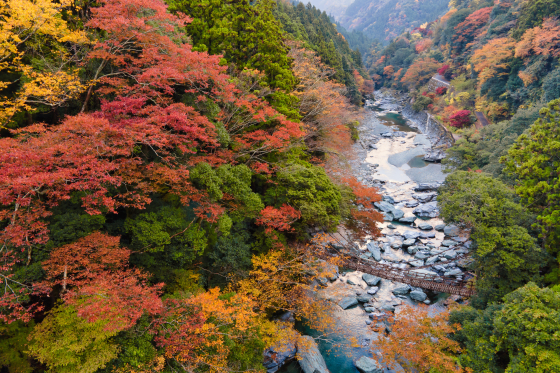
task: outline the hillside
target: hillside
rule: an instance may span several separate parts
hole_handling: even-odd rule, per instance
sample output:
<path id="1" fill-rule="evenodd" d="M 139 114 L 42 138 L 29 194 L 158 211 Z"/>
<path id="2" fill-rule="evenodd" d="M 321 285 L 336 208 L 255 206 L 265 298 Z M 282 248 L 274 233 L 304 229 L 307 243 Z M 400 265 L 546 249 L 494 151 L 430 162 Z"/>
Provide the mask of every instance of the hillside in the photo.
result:
<path id="1" fill-rule="evenodd" d="M 311 0 L 312 4 L 332 15 L 336 21 L 349 30 L 361 31 L 372 39 L 377 39 L 385 43 L 396 37 L 403 31 L 417 27 L 426 22 L 432 21 L 443 14 L 448 10 L 448 0 L 356 0 L 350 4 L 342 2 L 335 6 L 331 0 Z"/>

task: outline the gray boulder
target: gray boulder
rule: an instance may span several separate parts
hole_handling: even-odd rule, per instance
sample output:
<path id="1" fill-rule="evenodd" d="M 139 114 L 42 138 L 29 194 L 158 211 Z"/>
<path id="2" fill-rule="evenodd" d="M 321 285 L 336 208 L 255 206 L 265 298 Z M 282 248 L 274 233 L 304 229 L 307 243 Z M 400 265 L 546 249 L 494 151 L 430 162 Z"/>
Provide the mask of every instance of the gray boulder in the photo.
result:
<path id="1" fill-rule="evenodd" d="M 368 357 L 364 356 L 363 356 L 354 362 L 354 363 L 359 372 L 366 373 L 383 373 L 383 370 L 381 366 L 374 360 Z"/>
<path id="2" fill-rule="evenodd" d="M 418 246 L 409 246 L 407 249 L 407 251 L 410 255 L 414 255 L 418 250 Z"/>
<path id="3" fill-rule="evenodd" d="M 414 260 L 408 263 L 410 264 L 410 265 L 414 267 L 419 267 L 424 266 L 424 261 L 422 260 Z"/>
<path id="4" fill-rule="evenodd" d="M 347 279 L 347 283 L 350 285 L 358 285 L 351 279 Z"/>
<path id="5" fill-rule="evenodd" d="M 297 352 L 299 364 L 304 373 L 330 373 L 323 358 L 320 352 L 317 344 L 313 338 L 309 336 L 304 336 L 301 338 L 305 339 L 304 346 L 298 346 L 298 352 Z"/>
<path id="6" fill-rule="evenodd" d="M 426 203 L 432 201 L 437 195 L 438 194 L 433 192 L 431 193 L 413 194 L 412 197 L 421 203 Z"/>
<path id="7" fill-rule="evenodd" d="M 394 219 L 393 215 L 389 212 L 382 212 L 383 218 L 384 221 L 388 221 L 390 222 L 394 220 Z"/>
<path id="8" fill-rule="evenodd" d="M 422 252 L 417 252 L 415 255 L 415 259 L 423 260 L 429 258 L 430 256 L 430 254 Z"/>
<path id="9" fill-rule="evenodd" d="M 391 292 L 396 295 L 405 295 L 409 293 L 411 289 L 411 288 L 409 285 L 405 284 L 397 287 Z"/>
<path id="10" fill-rule="evenodd" d="M 460 233 L 460 229 L 455 225 L 447 225 L 443 230 L 444 234 L 449 237 L 458 236 Z"/>
<path id="11" fill-rule="evenodd" d="M 394 208 L 391 204 L 385 201 L 380 201 L 382 202 L 375 202 L 374 204 L 376 208 L 383 212 L 391 212 Z"/>
<path id="12" fill-rule="evenodd" d="M 431 202 L 419 206 L 413 210 L 413 213 L 417 216 L 421 218 L 435 218 L 439 215 L 439 211 L 436 202 Z"/>
<path id="13" fill-rule="evenodd" d="M 441 183 L 422 183 L 420 184 L 414 188 L 414 191 L 419 192 L 432 191 L 438 189 L 441 185 Z"/>
<path id="14" fill-rule="evenodd" d="M 430 224 L 425 222 L 422 222 L 418 224 L 418 228 L 422 230 L 432 230 L 433 228 L 434 227 Z"/>
<path id="15" fill-rule="evenodd" d="M 417 201 L 407 201 L 405 204 L 406 207 L 409 208 L 413 208 L 418 206 L 419 204 L 419 202 Z"/>
<path id="16" fill-rule="evenodd" d="M 439 232 L 443 231 L 446 226 L 445 224 L 439 224 L 437 225 L 433 228 L 437 231 L 441 231 Z"/>
<path id="17" fill-rule="evenodd" d="M 353 297 L 346 297 L 342 299 L 338 304 L 341 308 L 345 310 L 345 309 L 349 308 L 358 304 L 358 302 L 357 298 Z"/>
<path id="18" fill-rule="evenodd" d="M 441 245 L 444 246 L 449 247 L 457 245 L 457 242 L 453 240 L 446 240 L 442 241 Z"/>
<path id="19" fill-rule="evenodd" d="M 395 204 L 395 201 L 393 197 L 391 196 L 386 195 L 382 197 L 382 200 L 391 204 Z"/>
<path id="20" fill-rule="evenodd" d="M 379 277 L 369 274 L 364 274 L 363 273 L 362 278 L 367 285 L 370 286 L 374 286 L 378 285 L 381 279 Z"/>
<path id="21" fill-rule="evenodd" d="M 403 243 L 399 241 L 396 241 L 391 244 L 392 249 L 393 248 L 396 249 L 400 249 L 402 247 Z"/>
<path id="22" fill-rule="evenodd" d="M 401 235 L 406 239 L 416 239 L 420 237 L 421 237 L 421 232 L 417 231 L 413 231 L 407 230 Z"/>
<path id="23" fill-rule="evenodd" d="M 414 239 L 408 239 L 404 241 L 403 241 L 402 245 L 406 247 L 413 246 L 415 244 L 416 240 Z"/>
<path id="24" fill-rule="evenodd" d="M 431 256 L 433 257 L 428 258 L 425 263 L 427 265 L 431 265 L 437 262 L 440 259 L 436 256 Z"/>
<path id="25" fill-rule="evenodd" d="M 458 276 L 463 274 L 462 270 L 458 268 L 454 268 L 444 273 L 444 276 Z"/>
<path id="26" fill-rule="evenodd" d="M 433 232 L 422 232 L 421 234 L 421 238 L 427 239 L 431 238 L 435 238 L 436 236 L 435 232 L 431 231 Z"/>
<path id="27" fill-rule="evenodd" d="M 398 220 L 404 217 L 404 212 L 402 210 L 398 209 L 393 209 L 391 212 L 393 216 L 394 220 Z"/>
<path id="28" fill-rule="evenodd" d="M 419 302 L 422 302 L 426 300 L 427 296 L 425 293 L 419 290 L 415 290 L 410 293 L 410 298 Z"/>
<path id="29" fill-rule="evenodd" d="M 373 298 L 369 295 L 361 295 L 357 297 L 358 302 L 363 303 L 367 303 L 371 301 L 372 299 Z"/>
<path id="30" fill-rule="evenodd" d="M 415 223 L 413 222 L 416 221 L 417 217 L 416 216 L 412 216 L 410 217 L 406 217 L 399 219 L 399 222 L 409 224 Z M 409 206 L 412 207 L 416 207 L 417 205 L 415 206 Z"/>
<path id="31" fill-rule="evenodd" d="M 453 250 L 449 251 L 448 251 L 442 254 L 444 258 L 451 260 L 456 258 L 457 256 L 457 252 Z"/>
<path id="32" fill-rule="evenodd" d="M 367 290 L 367 293 L 370 295 L 374 295 L 378 292 L 379 288 L 379 287 L 374 286 Z"/>

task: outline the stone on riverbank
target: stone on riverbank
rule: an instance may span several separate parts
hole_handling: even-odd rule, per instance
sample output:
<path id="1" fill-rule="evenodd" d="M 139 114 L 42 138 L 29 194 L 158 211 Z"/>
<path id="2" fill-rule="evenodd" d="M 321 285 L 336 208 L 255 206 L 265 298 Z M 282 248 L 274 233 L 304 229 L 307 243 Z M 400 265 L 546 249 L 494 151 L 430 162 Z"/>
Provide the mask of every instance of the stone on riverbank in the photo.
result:
<path id="1" fill-rule="evenodd" d="M 430 193 L 413 194 L 412 197 L 412 198 L 416 199 L 418 202 L 423 203 L 431 202 L 437 195 L 437 193 L 434 192 Z"/>
<path id="2" fill-rule="evenodd" d="M 313 338 L 309 336 L 303 336 L 304 341 L 301 346 L 298 346 L 298 362 L 304 373 L 330 373 L 323 358 L 318 348 L 317 344 Z"/>
<path id="3" fill-rule="evenodd" d="M 417 219 L 417 217 L 416 216 L 412 216 L 410 217 L 406 217 L 399 219 L 399 222 L 403 223 L 410 224 L 414 223 Z M 418 204 L 415 206 L 411 206 L 410 207 L 414 207 L 418 206 Z"/>
<path id="4" fill-rule="evenodd" d="M 378 277 L 370 274 L 364 274 L 363 273 L 362 278 L 367 285 L 370 286 L 374 286 L 378 285 L 381 279 L 381 278 Z"/>
<path id="5" fill-rule="evenodd" d="M 406 284 L 398 286 L 394 289 L 393 289 L 392 293 L 396 295 L 405 295 L 409 293 L 411 289 L 412 288 L 408 285 Z"/>
<path id="6" fill-rule="evenodd" d="M 420 184 L 414 188 L 414 191 L 418 192 L 422 192 L 435 190 L 439 188 L 441 185 L 441 183 L 422 183 Z"/>
<path id="7" fill-rule="evenodd" d="M 446 240 L 442 241 L 441 245 L 444 246 L 449 247 L 457 245 L 457 242 L 453 240 Z"/>
<path id="8" fill-rule="evenodd" d="M 406 239 L 416 239 L 422 236 L 421 232 L 415 231 L 410 231 L 408 230 L 404 232 L 403 231 L 402 236 Z"/>
<path id="9" fill-rule="evenodd" d="M 416 240 L 414 239 L 408 239 L 404 241 L 403 241 L 402 245 L 406 247 L 413 246 L 415 244 Z"/>
<path id="10" fill-rule="evenodd" d="M 413 213 L 417 216 L 421 218 L 435 218 L 439 215 L 439 211 L 436 202 L 431 202 L 419 206 L 413 210 Z"/>
<path id="11" fill-rule="evenodd" d="M 444 234 L 449 237 L 451 237 L 458 236 L 460 233 L 460 229 L 455 225 L 447 225 L 443 230 Z"/>
<path id="12" fill-rule="evenodd" d="M 425 293 L 419 290 L 415 290 L 410 293 L 410 298 L 419 302 L 424 302 L 422 301 L 426 300 L 427 296 Z"/>
<path id="13" fill-rule="evenodd" d="M 378 292 L 379 288 L 380 287 L 372 287 L 366 291 L 370 295 L 374 295 Z"/>
<path id="14" fill-rule="evenodd" d="M 367 303 L 371 301 L 372 299 L 373 298 L 369 295 L 361 295 L 357 297 L 357 301 L 361 303 Z"/>
<path id="15" fill-rule="evenodd" d="M 439 224 L 437 225 L 433 228 L 437 231 L 444 231 L 444 228 L 447 226 L 444 224 Z"/>
<path id="16" fill-rule="evenodd" d="M 383 370 L 381 366 L 374 360 L 368 357 L 364 356 L 360 358 L 354 363 L 356 367 L 360 372 L 365 373 L 383 373 Z"/>
<path id="17" fill-rule="evenodd" d="M 358 302 L 357 298 L 353 297 L 346 297 L 342 299 L 338 304 L 343 310 L 347 309 L 358 304 Z"/>
<path id="18" fill-rule="evenodd" d="M 404 217 L 404 212 L 402 210 L 398 209 L 393 209 L 391 213 L 392 213 L 394 220 L 398 220 Z"/>
<path id="19" fill-rule="evenodd" d="M 418 228 L 422 230 L 432 230 L 433 228 L 434 227 L 430 224 L 425 222 L 422 222 L 418 224 Z"/>

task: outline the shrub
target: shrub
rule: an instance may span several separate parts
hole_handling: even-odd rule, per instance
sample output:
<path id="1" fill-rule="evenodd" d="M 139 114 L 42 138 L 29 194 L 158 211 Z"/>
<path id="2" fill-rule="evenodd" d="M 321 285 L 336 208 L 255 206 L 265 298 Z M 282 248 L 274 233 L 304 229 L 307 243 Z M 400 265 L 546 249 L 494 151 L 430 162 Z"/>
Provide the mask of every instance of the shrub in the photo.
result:
<path id="1" fill-rule="evenodd" d="M 441 96 L 447 93 L 447 88 L 445 87 L 438 87 L 436 90 L 436 94 Z"/>
<path id="2" fill-rule="evenodd" d="M 471 124 L 472 123 L 471 112 L 472 111 L 466 110 L 461 110 L 452 114 L 449 118 L 449 122 L 451 126 L 458 128 L 462 128 Z"/>

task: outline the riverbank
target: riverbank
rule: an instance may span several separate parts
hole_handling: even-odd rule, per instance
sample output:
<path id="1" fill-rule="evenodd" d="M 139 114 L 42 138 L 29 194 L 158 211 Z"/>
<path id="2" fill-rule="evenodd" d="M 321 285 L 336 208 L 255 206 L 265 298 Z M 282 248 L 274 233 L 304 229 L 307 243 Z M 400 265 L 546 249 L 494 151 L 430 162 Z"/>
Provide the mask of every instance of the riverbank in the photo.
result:
<path id="1" fill-rule="evenodd" d="M 369 104 L 368 114 L 360 127 L 360 140 L 354 145 L 357 158 L 352 165 L 353 173 L 362 184 L 378 188 L 384 199 L 375 206 L 385 215 L 385 220 L 380 226 L 382 236 L 374 241 L 359 242 L 362 257 L 393 266 L 402 270 L 430 266 L 419 271 L 463 279 L 465 262 L 453 260 L 468 251 L 470 243 L 466 234 L 451 226 L 446 226 L 439 217 L 437 206 L 437 187 L 446 179 L 440 164 L 428 162 L 423 158 L 432 151 L 435 143 L 442 145 L 442 137 L 430 122 L 420 125 L 415 117 L 407 117 L 405 100 L 399 100 L 378 92 L 379 101 Z M 373 278 L 360 272 L 346 272 L 342 269 L 339 278 L 329 284 L 317 294 L 340 305 L 335 317 L 348 333 L 332 342 L 318 341 L 319 348 L 330 371 L 340 373 L 356 373 L 355 361 L 364 356 L 373 356 L 368 344 L 378 336 L 372 329 L 372 317 L 387 312 L 398 312 L 401 305 L 430 304 L 435 312 L 442 307 L 440 294 L 383 279 Z M 297 364 L 282 368 L 281 372 L 300 372 Z M 300 332 L 314 337 L 314 332 L 298 324 Z M 350 346 L 349 338 L 357 340 L 360 347 Z M 383 372 L 392 372 L 385 368 Z"/>

